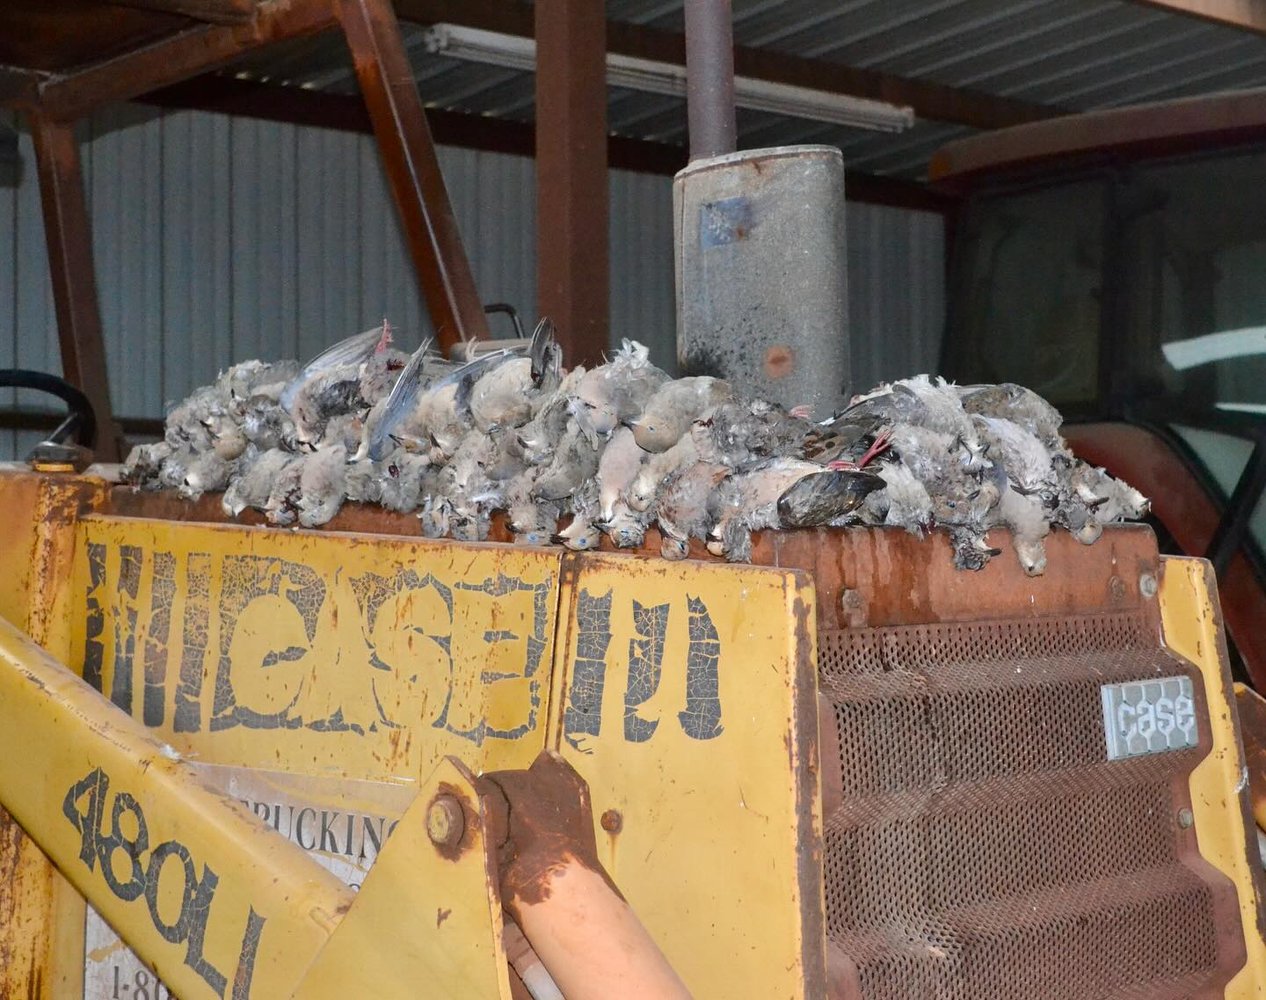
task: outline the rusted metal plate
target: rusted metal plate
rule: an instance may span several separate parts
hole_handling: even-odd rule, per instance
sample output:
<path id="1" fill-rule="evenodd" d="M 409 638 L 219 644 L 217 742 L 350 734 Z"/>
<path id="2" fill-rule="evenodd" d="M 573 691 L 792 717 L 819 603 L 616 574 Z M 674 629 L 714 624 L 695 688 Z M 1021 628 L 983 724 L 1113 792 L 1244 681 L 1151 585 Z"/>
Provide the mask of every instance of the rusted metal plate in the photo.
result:
<path id="1" fill-rule="evenodd" d="M 58 595 L 73 559 L 74 525 L 76 518 L 104 501 L 108 487 L 103 481 L 84 477 L 36 474 L 17 464 L 0 465 L 0 509 L 5 510 L 5 528 L 0 533 L 0 566 L 4 566 L 4 580 L 0 590 L 0 615 L 47 645 L 65 632 L 63 628 L 50 631 Z"/>
<path id="2" fill-rule="evenodd" d="M 279 768 L 299 773 L 380 779 L 391 776 L 416 780 L 449 753 L 481 768 L 526 766 L 541 748 L 557 603 L 559 554 L 504 546 L 468 546 L 408 539 L 189 525 L 91 517 L 78 527 L 79 558 L 70 584 L 80 624 L 68 655 L 91 685 L 182 751 L 223 764 Z"/>
<path id="3" fill-rule="evenodd" d="M 1048 575 L 1030 582 L 1006 554 L 987 569 L 970 615 L 960 591 L 938 589 L 936 544 L 901 552 L 897 545 L 876 559 L 862 537 L 854 566 L 831 554 L 859 595 L 848 610 L 880 619 L 822 631 L 819 640 L 820 683 L 827 702 L 821 728 L 838 761 L 824 765 L 826 919 L 839 995 L 880 999 L 967 992 L 972 995 L 1216 997 L 1246 966 L 1237 870 L 1214 870 L 1206 862 L 1201 822 L 1213 838 L 1232 830 L 1237 806 L 1207 807 L 1190 780 L 1219 747 L 1212 709 L 1224 706 L 1197 667 L 1165 650 L 1160 638 L 1158 558 L 1149 532 L 1127 531 L 1106 536 L 1099 552 L 1052 553 Z M 1192 724 L 1200 742 L 1160 741 L 1138 756 L 1113 760 L 1108 723 L 1161 733 Z M 1185 707 L 1166 701 L 1168 689 L 1189 684 L 1194 702 Z"/>
<path id="4" fill-rule="evenodd" d="M 824 996 L 821 914 L 821 833 L 819 809 L 813 591 L 807 577 L 793 572 L 597 555 L 566 560 L 550 724 L 550 740 L 589 783 L 600 859 L 693 994 L 699 996 Z"/>
<path id="5" fill-rule="evenodd" d="M 72 563 L 75 518 L 105 497 L 105 483 L 80 477 L 37 475 L 18 464 L 0 471 L 0 506 L 6 513 L 6 528 L 0 532 L 0 566 L 4 566 L 4 584 L 0 588 L 0 618 L 6 619 L 55 652 L 64 653 L 62 646 L 68 631 L 62 618 L 64 585 Z M 71 889 L 8 812 L 0 809 L 0 986 L 7 997 L 46 997 L 61 989 L 77 996 L 77 963 L 58 961 L 65 941 L 52 935 L 54 911 L 82 916 L 83 907 Z"/>
<path id="6" fill-rule="evenodd" d="M 895 625 L 918 622 L 972 621 L 987 608 L 989 617 L 1024 618 L 1084 613 L 1091 609 L 1122 612 L 1145 607 L 1139 588 L 1143 575 L 1150 575 L 1154 585 L 1158 559 L 1152 531 L 1141 524 L 1108 528 L 1097 543 L 1085 547 L 1061 530 L 1046 537 L 1047 571 L 1040 577 L 1027 577 L 1022 573 L 1005 532 L 991 532 L 990 540 L 1004 551 L 977 573 L 955 570 L 947 536 L 937 531 L 920 538 L 892 529 L 769 533 L 757 539 L 754 562 L 802 569 L 812 573 L 817 588 L 820 626 L 824 628 Z"/>

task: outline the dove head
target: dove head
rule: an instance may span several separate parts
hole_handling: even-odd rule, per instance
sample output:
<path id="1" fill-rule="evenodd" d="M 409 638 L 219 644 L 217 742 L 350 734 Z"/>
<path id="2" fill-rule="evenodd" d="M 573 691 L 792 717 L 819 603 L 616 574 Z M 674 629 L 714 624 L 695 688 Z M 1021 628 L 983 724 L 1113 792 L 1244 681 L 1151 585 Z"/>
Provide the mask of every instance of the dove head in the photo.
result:
<path id="1" fill-rule="evenodd" d="M 685 540 L 665 535 L 661 542 L 661 555 L 664 559 L 676 561 L 686 558 L 689 552 L 689 543 Z"/>
<path id="2" fill-rule="evenodd" d="M 640 546 L 645 538 L 645 526 L 629 510 L 616 510 L 611 518 L 603 524 L 603 529 L 617 546 L 621 548 L 630 548 Z"/>
<path id="3" fill-rule="evenodd" d="M 626 422 L 628 427 L 633 431 L 634 438 L 639 447 L 648 452 L 657 453 L 665 451 L 673 445 L 680 436 L 669 423 L 653 415 L 643 414 L 639 419 Z"/>
<path id="4" fill-rule="evenodd" d="M 570 549 L 578 551 L 589 551 L 597 548 L 601 533 L 598 528 L 583 518 L 574 518 L 570 524 L 555 535 L 554 539 Z"/>
<path id="5" fill-rule="evenodd" d="M 222 510 L 230 517 L 237 518 L 247 505 L 240 492 L 231 484 L 222 497 L 221 504 Z"/>
<path id="6" fill-rule="evenodd" d="M 647 510 L 653 501 L 656 493 L 656 484 L 653 476 L 641 471 L 627 490 L 625 501 L 632 510 L 640 512 Z"/>
<path id="7" fill-rule="evenodd" d="M 597 435 L 602 436 L 609 435 L 616 427 L 618 423 L 617 414 L 610 404 L 603 399 L 600 393 L 593 391 L 595 386 L 582 379 L 575 395 L 568 398 L 568 413 Z M 596 371 L 590 374 L 598 375 Z"/>
<path id="8" fill-rule="evenodd" d="M 1046 566 L 1046 555 L 1044 545 L 1041 539 L 1027 539 L 1016 536 L 1014 543 L 1016 554 L 1025 573 L 1029 576 L 1038 576 L 1044 573 Z"/>
<path id="9" fill-rule="evenodd" d="M 1132 519 L 1139 519 L 1147 515 L 1150 509 L 1150 500 L 1137 490 L 1122 482 L 1120 485 L 1121 503 L 1126 516 Z"/>
<path id="10" fill-rule="evenodd" d="M 1099 522 L 1092 518 L 1088 518 L 1084 524 L 1079 528 L 1072 531 L 1073 537 L 1082 544 L 1087 545 L 1093 544 L 1102 535 L 1103 527 Z"/>

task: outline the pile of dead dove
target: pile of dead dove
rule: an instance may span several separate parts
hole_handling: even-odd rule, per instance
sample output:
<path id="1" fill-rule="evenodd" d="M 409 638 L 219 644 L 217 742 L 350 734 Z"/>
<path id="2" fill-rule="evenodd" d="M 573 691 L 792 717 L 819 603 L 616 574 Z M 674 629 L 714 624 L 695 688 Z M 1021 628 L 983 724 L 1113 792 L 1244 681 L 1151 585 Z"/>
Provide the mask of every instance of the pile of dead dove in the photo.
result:
<path id="1" fill-rule="evenodd" d="M 410 356 L 392 348 L 388 325 L 347 339 L 308 363 L 246 361 L 170 410 L 163 441 L 135 448 L 123 473 L 136 488 L 169 488 L 192 500 L 207 491 L 223 492 L 223 508 L 231 517 L 253 507 L 275 525 L 317 526 L 329 521 L 347 500 L 417 514 L 424 535 L 472 541 L 486 539 L 493 511 L 504 510 L 517 539 L 532 544 L 560 543 L 574 549 L 595 549 L 604 533 L 619 547 L 640 546 L 650 525 L 659 527 L 664 558 L 683 559 L 693 538 L 732 561 L 749 560 L 753 530 L 858 525 L 898 527 L 917 534 L 937 527 L 950 533 L 957 567 L 977 570 L 999 551 L 988 540 L 992 528 L 1010 529 L 1024 571 L 1037 575 L 1045 569 L 1044 538 L 1055 524 L 1089 545 L 1110 522 L 1144 516 L 1149 502 L 1134 489 L 1073 457 L 1060 435 L 1061 415 L 1036 393 L 1015 384 L 960 386 L 923 375 L 879 386 L 820 424 L 758 399 L 744 399 L 726 382 L 712 377 L 671 378 L 649 362 L 647 348 L 628 340 L 604 365 L 565 371 L 551 325 L 541 322 L 528 345 L 496 351 L 464 364 L 446 360 L 423 345 Z"/>

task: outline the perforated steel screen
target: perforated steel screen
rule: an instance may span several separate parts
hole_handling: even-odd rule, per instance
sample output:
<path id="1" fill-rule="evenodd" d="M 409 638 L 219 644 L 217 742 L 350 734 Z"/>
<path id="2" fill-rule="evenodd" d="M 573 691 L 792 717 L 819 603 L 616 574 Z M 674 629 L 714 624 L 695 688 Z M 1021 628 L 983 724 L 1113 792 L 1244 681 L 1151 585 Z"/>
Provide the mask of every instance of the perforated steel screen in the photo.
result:
<path id="1" fill-rule="evenodd" d="M 823 729 L 827 932 L 838 991 L 872 1000 L 919 998 L 1064 998 L 1216 996 L 1243 959 L 1233 886 L 1198 858 L 1193 832 L 1180 823 L 1178 812 L 1188 804 L 1187 776 L 1207 750 L 1208 716 L 1198 673 L 1160 647 L 1156 625 L 1140 614 L 1124 613 L 1068 618 L 832 630 L 819 634 L 821 690 L 829 702 Z M 1200 746 L 1109 760 L 1101 688 L 1108 683 L 1188 676 L 1194 686 Z"/>

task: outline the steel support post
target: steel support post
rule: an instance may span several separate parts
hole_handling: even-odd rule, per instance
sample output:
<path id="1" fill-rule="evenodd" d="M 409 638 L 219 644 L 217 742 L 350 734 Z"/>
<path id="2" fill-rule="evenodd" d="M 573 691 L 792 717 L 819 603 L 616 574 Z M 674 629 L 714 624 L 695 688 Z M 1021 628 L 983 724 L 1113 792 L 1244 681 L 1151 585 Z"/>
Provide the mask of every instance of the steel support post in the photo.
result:
<path id="1" fill-rule="evenodd" d="M 400 34 L 398 22 L 389 0 L 337 0 L 338 17 L 355 64 L 357 77 L 372 123 L 390 186 L 403 223 L 415 269 L 440 346 L 446 350 L 463 339 L 487 339 L 488 328 L 443 179 L 426 118 Z"/>
<path id="2" fill-rule="evenodd" d="M 94 452 L 98 461 L 113 462 L 120 461 L 123 449 L 121 434 L 113 419 L 92 254 L 91 229 L 84 194 L 78 146 L 71 123 L 52 120 L 36 112 L 28 116 L 33 135 L 64 377 L 83 391 L 94 408 L 98 430 Z"/>
<path id="3" fill-rule="evenodd" d="M 591 0 L 538 0 L 534 8 L 537 52 L 536 97 L 537 238 L 538 310 L 556 323 L 568 365 L 597 363 L 608 344 L 609 280 L 606 87 L 605 74 L 606 28 L 604 6 Z"/>

